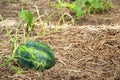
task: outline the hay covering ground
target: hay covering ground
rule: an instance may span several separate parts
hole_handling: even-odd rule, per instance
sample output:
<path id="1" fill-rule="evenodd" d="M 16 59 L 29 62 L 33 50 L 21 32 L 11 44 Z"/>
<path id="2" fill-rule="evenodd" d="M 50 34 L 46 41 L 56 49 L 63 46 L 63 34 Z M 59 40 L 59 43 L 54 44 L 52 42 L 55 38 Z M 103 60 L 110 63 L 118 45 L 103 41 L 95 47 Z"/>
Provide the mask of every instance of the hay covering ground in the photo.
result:
<path id="1" fill-rule="evenodd" d="M 92 14 L 93 15 L 86 15 L 77 20 L 76 25 L 67 25 L 61 26 L 62 28 L 57 32 L 42 36 L 36 36 L 36 33 L 40 26 L 36 24 L 34 33 L 33 34 L 31 38 L 31 40 L 42 41 L 49 45 L 53 50 L 55 55 L 56 61 L 56 65 L 50 69 L 43 72 L 38 72 L 30 70 L 24 70 L 23 74 L 17 75 L 11 70 L 7 67 L 4 67 L 0 68 L 0 80 L 120 80 L 120 1 L 118 0 L 112 0 L 114 8 L 113 10 L 109 11 L 108 12 L 108 13 L 96 15 Z M 9 24 L 9 29 L 16 29 L 14 23 L 16 24 L 16 23 L 16 19 L 18 23 L 18 16 L 17 18 L 18 11 L 22 10 L 21 9 L 21 6 L 17 0 L 13 0 L 13 2 L 11 3 L 7 3 L 6 4 L 7 0 L 0 0 L 0 13 L 3 17 L 6 21 L 6 19 L 11 20 L 6 23 L 8 23 L 13 24 L 11 28 Z M 36 12 L 34 5 L 35 5 L 39 8 L 40 12 L 40 14 L 45 14 L 45 10 L 49 13 L 56 12 L 56 14 L 52 16 L 50 20 L 54 23 L 59 20 L 59 12 L 58 10 L 49 8 L 47 2 L 50 0 L 29 0 L 31 1 L 24 0 L 23 6 L 25 9 L 29 9 L 34 12 Z M 0 20 L 0 53 L 5 57 L 3 58 L 0 57 L 0 63 L 1 65 L 3 59 L 5 59 L 7 55 L 11 52 L 12 48 L 12 44 L 10 42 L 10 38 L 7 36 L 4 25 L 3 26 Z M 18 39 L 20 40 L 23 38 L 21 37 L 22 33 L 20 31 L 19 36 L 22 38 Z M 14 36 L 15 34 L 14 30 L 13 31 L 12 35 Z"/>
<path id="2" fill-rule="evenodd" d="M 113 26 L 104 25 L 98 26 L 93 26 L 87 25 L 89 26 L 68 26 L 68 28 L 66 28 L 62 29 L 57 32 L 47 35 L 39 37 L 32 36 L 34 37 L 31 38 L 33 38 L 37 41 L 42 41 L 49 45 L 53 50 L 55 54 L 56 60 L 56 65 L 52 68 L 43 72 L 39 73 L 34 71 L 25 71 L 20 75 L 18 75 L 12 74 L 11 70 L 4 68 L 3 71 L 3 73 L 1 69 L 0 72 L 0 80 L 14 80 L 52 80 L 89 80 L 119 80 L 120 78 L 120 26 L 117 25 Z M 6 73 L 4 70 L 4 69 L 6 69 Z"/>

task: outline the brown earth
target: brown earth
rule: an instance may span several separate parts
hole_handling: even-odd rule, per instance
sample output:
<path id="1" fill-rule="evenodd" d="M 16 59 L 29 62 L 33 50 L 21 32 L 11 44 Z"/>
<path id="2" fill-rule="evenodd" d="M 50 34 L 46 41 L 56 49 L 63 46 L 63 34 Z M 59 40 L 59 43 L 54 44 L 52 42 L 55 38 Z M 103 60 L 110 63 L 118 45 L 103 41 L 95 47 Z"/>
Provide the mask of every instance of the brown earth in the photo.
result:
<path id="1" fill-rule="evenodd" d="M 38 41 L 42 41 L 49 45 L 53 50 L 55 55 L 56 61 L 56 65 L 50 69 L 43 72 L 38 72 L 30 70 L 24 70 L 22 74 L 18 75 L 17 75 L 11 70 L 7 67 L 2 67 L 0 70 L 0 80 L 120 80 L 120 1 L 118 0 L 113 0 L 113 9 L 103 14 L 95 14 L 85 15 L 81 17 L 76 21 L 74 25 L 71 24 L 67 25 L 63 24 L 65 25 L 60 26 L 61 28 L 56 32 L 40 36 L 36 35 L 35 32 L 33 34 L 30 39 Z M 22 7 L 25 9 L 29 9 L 34 12 L 36 12 L 34 5 L 36 5 L 40 11 L 40 14 L 43 15 L 43 14 L 48 15 L 51 13 L 55 12 L 50 19 L 50 23 L 52 26 L 52 22 L 55 26 L 56 20 L 57 22 L 60 16 L 59 11 L 48 6 L 48 0 L 29 0 L 29 2 L 25 0 L 21 5 L 19 1 L 15 1 L 7 2 L 7 0 L 1 0 L 0 3 L 0 13 L 5 21 L 6 19 L 10 20 L 14 20 L 18 21 L 18 16 L 17 18 L 18 11 L 20 11 Z M 1 32 L 0 33 L 0 54 L 1 54 L 5 57 L 10 53 L 12 49 L 11 47 L 12 45 L 9 38 L 6 34 L 5 27 L 0 25 Z M 3 58 L 0 58 L 0 63 L 2 63 Z M 37 25 L 35 25 L 35 30 L 39 30 L 37 29 Z M 36 13 L 33 14 L 36 16 Z M 14 36 L 14 31 L 13 34 Z"/>

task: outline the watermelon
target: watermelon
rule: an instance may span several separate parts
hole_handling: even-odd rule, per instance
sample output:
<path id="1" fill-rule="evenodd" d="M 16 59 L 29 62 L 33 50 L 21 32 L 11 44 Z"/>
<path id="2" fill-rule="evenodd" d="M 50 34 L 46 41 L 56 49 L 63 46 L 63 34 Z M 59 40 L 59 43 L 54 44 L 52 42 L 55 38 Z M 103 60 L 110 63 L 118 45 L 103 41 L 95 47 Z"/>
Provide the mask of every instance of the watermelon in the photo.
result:
<path id="1" fill-rule="evenodd" d="M 53 53 L 50 47 L 43 43 L 43 42 L 32 41 L 28 41 L 26 42 L 23 44 L 22 44 L 19 46 L 18 47 L 15 52 L 15 57 L 18 64 L 22 67 L 28 69 L 34 69 L 39 71 L 43 71 L 50 68 L 55 65 L 55 58 Z"/>

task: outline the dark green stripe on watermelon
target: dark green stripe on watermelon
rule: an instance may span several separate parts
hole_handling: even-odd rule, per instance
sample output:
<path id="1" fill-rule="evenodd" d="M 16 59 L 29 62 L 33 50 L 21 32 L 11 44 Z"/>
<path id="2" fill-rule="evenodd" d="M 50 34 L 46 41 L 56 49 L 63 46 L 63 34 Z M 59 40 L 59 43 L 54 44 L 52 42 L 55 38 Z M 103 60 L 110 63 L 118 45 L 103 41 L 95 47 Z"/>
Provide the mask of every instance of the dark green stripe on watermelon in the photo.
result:
<path id="1" fill-rule="evenodd" d="M 15 55 L 15 56 L 19 65 L 25 68 L 31 68 L 35 69 L 43 71 L 42 70 L 48 69 L 55 65 L 55 58 L 52 51 L 50 47 L 43 43 L 41 42 L 29 41 L 25 43 L 20 45 L 16 50 Z"/>
<path id="2" fill-rule="evenodd" d="M 28 48 L 34 47 L 33 48 L 37 49 L 35 50 L 39 50 L 44 51 L 48 56 L 49 54 L 50 58 L 54 58 L 54 55 L 50 53 L 52 53 L 52 52 L 51 48 L 46 45 L 47 44 L 42 43 L 38 42 L 40 43 L 36 42 L 37 43 L 33 44 L 35 43 L 31 44 L 28 43 L 24 45 Z"/>

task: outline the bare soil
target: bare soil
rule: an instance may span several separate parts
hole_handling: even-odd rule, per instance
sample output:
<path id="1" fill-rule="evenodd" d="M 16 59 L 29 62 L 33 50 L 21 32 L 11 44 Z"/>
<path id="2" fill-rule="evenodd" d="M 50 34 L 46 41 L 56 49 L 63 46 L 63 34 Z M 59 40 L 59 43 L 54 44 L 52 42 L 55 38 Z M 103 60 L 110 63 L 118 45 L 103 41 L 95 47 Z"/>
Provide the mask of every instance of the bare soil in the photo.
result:
<path id="1" fill-rule="evenodd" d="M 18 75 L 7 67 L 2 67 L 0 70 L 0 80 L 120 80 L 120 1 L 118 0 L 113 0 L 113 9 L 108 11 L 108 12 L 101 14 L 95 14 L 85 15 L 81 17 L 76 21 L 74 25 L 71 24 L 66 26 L 67 25 L 62 25 L 60 29 L 56 32 L 40 36 L 35 35 L 34 32 L 30 39 L 33 40 L 45 42 L 47 44 L 52 48 L 55 55 L 56 61 L 56 65 L 50 69 L 43 72 L 38 72 L 31 70 L 24 70 L 22 74 Z M 40 11 L 41 16 L 42 15 L 44 14 L 48 15 L 51 13 L 55 12 L 55 13 L 50 19 L 50 23 L 54 25 L 58 20 L 60 17 L 59 11 L 53 8 L 48 6 L 48 1 L 50 0 L 28 0 L 30 1 L 24 0 L 24 2 L 20 4 L 20 1 L 15 0 L 10 2 L 7 2 L 7 0 L 1 0 L 0 3 L 0 13 L 2 16 L 4 20 L 14 20 L 18 21 L 19 20 L 17 16 L 18 12 L 23 8 L 25 9 L 29 9 L 34 12 L 36 11 L 34 6 L 36 5 Z M 0 54 L 4 55 L 4 59 L 11 52 L 12 48 L 11 49 L 12 44 L 9 40 L 9 38 L 6 34 L 5 27 L 4 25 L 0 25 L 1 32 L 0 33 Z M 0 58 L 0 63 L 2 63 L 3 58 Z M 36 13 L 33 14 L 36 16 Z M 35 24 L 35 28 L 37 27 Z M 64 27 L 66 28 L 61 28 Z"/>

